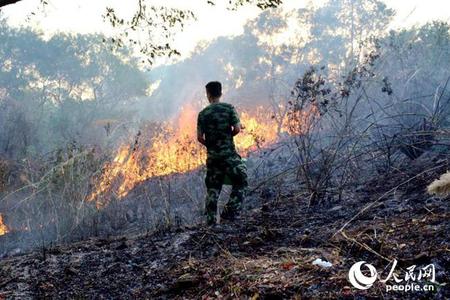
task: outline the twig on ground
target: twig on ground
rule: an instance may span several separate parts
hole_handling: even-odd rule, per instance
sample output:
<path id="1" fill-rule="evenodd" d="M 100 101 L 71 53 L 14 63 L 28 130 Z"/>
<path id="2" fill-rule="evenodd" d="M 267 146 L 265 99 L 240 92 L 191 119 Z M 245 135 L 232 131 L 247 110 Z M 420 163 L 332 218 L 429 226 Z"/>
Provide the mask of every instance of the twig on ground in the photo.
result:
<path id="1" fill-rule="evenodd" d="M 349 237 L 344 231 L 340 231 L 341 235 L 348 240 L 356 244 L 370 252 L 383 259 L 389 262 L 392 262 L 394 259 L 386 257 L 369 247 L 367 244 L 359 242 L 355 238 Z"/>
<path id="2" fill-rule="evenodd" d="M 371 203 L 367 205 L 343 225 L 340 229 L 335 232 L 331 238 L 334 238 L 337 234 L 342 232 L 348 225 L 365 212 L 374 206 L 385 197 L 391 193 L 394 192 L 400 187 L 408 183 L 414 179 L 426 173 L 440 168 L 444 166 L 444 164 L 441 164 L 432 168 L 431 168 L 419 173 L 412 177 L 386 192 L 381 196 Z"/>

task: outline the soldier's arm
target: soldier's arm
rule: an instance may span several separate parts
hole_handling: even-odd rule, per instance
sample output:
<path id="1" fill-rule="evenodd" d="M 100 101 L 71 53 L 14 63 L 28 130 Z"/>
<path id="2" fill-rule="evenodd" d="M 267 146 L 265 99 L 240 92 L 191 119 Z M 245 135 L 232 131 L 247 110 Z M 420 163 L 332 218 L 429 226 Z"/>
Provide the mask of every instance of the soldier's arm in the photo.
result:
<path id="1" fill-rule="evenodd" d="M 206 142 L 203 130 L 202 131 L 201 121 L 201 117 L 199 114 L 197 121 L 197 139 L 202 145 L 206 145 Z"/>

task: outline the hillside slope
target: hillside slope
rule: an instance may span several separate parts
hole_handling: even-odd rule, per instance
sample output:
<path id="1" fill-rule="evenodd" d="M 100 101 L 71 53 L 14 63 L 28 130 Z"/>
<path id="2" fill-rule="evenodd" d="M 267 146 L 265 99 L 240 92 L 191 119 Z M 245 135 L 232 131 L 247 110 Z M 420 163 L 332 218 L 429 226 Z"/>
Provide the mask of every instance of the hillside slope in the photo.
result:
<path id="1" fill-rule="evenodd" d="M 432 168 L 430 172 L 408 166 L 408 170 L 381 177 L 354 192 L 348 199 L 337 204 L 328 204 L 315 208 L 308 208 L 303 197 L 292 195 L 279 200 L 265 199 L 262 207 L 244 212 L 236 222 L 220 224 L 212 228 L 201 226 L 174 229 L 170 231 L 130 237 L 119 237 L 108 239 L 95 239 L 33 252 L 26 255 L 6 258 L 0 261 L 0 299 L 32 299 L 37 298 L 60 299 L 203 299 L 220 298 L 283 299 L 287 298 L 308 299 L 369 299 L 378 298 L 423 299 L 427 298 L 444 299 L 450 297 L 450 292 L 444 281 L 450 277 L 450 260 L 448 234 L 450 230 L 448 200 L 432 198 L 424 193 L 426 185 L 447 167 L 445 163 L 442 168 Z M 394 258 L 398 260 L 398 269 L 404 269 L 412 265 L 423 266 L 433 263 L 436 269 L 436 291 L 428 294 L 424 292 L 387 292 L 383 284 L 377 282 L 368 290 L 356 290 L 346 279 L 352 263 L 363 260 L 383 271 Z M 333 266 L 326 268 L 311 264 L 317 257 L 330 262 Z M 348 223 L 342 231 L 338 230 Z"/>

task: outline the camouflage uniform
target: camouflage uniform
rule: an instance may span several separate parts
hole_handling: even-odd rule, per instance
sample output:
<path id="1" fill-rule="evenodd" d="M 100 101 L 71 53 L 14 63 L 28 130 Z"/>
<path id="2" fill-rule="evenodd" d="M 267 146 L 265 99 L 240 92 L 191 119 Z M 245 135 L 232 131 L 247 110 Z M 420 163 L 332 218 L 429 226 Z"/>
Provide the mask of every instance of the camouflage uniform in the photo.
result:
<path id="1" fill-rule="evenodd" d="M 247 185 L 247 176 L 246 167 L 238 153 L 236 151 L 233 139 L 232 128 L 240 123 L 239 118 L 233 106 L 226 103 L 212 103 L 200 112 L 198 116 L 197 127 L 198 132 L 205 135 L 207 151 L 207 172 L 205 182 L 207 188 L 206 207 L 207 220 L 209 224 L 214 223 L 217 209 L 217 202 L 221 191 L 225 176 L 228 176 L 232 185 L 232 190 L 229 201 L 225 207 L 224 211 L 230 211 L 234 212 L 238 211 L 241 207 Z"/>

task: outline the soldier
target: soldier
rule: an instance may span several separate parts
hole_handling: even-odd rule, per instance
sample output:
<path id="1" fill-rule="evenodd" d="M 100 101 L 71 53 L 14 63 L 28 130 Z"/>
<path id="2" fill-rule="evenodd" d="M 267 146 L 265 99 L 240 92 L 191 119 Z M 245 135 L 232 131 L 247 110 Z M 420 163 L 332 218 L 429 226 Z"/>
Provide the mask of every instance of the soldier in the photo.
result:
<path id="1" fill-rule="evenodd" d="M 239 117 L 233 106 L 227 103 L 218 102 L 222 95 L 222 87 L 219 81 L 209 82 L 206 86 L 206 94 L 210 104 L 199 113 L 197 121 L 197 138 L 200 143 L 206 146 L 207 150 L 207 171 L 205 182 L 207 188 L 206 207 L 207 224 L 212 225 L 216 223 L 217 203 L 224 181 L 226 175 L 232 183 L 232 190 L 228 203 L 226 204 L 220 218 L 227 220 L 234 220 L 241 208 L 247 184 L 247 176 L 246 167 L 235 148 L 233 137 L 239 133 L 243 127 L 240 123 Z"/>

